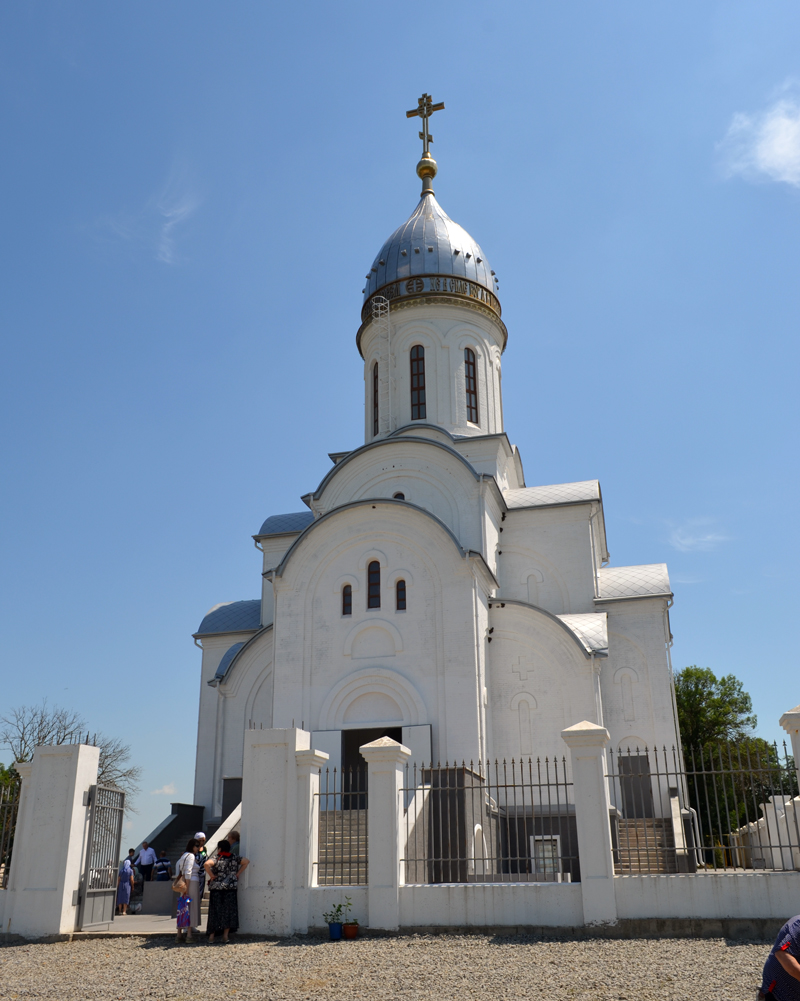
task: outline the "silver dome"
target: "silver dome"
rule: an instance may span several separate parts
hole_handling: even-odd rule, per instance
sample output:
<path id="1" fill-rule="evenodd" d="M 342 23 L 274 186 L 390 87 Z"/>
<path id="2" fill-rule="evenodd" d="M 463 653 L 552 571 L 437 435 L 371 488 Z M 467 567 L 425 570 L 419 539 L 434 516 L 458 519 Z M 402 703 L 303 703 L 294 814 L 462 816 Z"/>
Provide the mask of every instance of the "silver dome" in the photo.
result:
<path id="1" fill-rule="evenodd" d="M 364 294 L 365 303 L 376 293 L 398 281 L 404 281 L 417 276 L 435 275 L 462 278 L 481 286 L 492 294 L 496 292 L 495 280 L 488 262 L 481 248 L 463 228 L 448 217 L 431 192 L 424 194 L 411 217 L 389 237 L 376 257 L 368 276 Z"/>

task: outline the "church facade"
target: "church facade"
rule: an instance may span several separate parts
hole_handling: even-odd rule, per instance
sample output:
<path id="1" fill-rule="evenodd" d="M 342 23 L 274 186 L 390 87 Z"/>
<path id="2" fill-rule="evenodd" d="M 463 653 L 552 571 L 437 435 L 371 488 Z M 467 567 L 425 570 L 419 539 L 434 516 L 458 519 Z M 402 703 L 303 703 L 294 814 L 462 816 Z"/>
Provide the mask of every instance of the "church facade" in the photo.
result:
<path id="1" fill-rule="evenodd" d="M 431 186 L 437 168 L 428 150 L 426 128 L 424 153 L 417 170 L 424 186 L 418 207 L 381 247 L 367 275 L 357 346 L 363 363 L 365 394 L 364 444 L 347 453 L 335 453 L 317 488 L 303 497 L 305 511 L 270 515 L 253 538 L 263 555 L 260 597 L 221 604 L 208 611 L 194 637 L 202 652 L 194 803 L 204 805 L 208 817 L 224 817 L 240 800 L 245 729 L 301 726 L 313 732 L 312 746 L 329 754 L 331 767 L 353 766 L 359 745 L 386 734 L 404 742 L 416 762 L 509 760 L 563 753 L 560 732 L 584 719 L 607 727 L 614 748 L 678 744 L 669 650 L 671 589 L 665 564 L 615 567 L 609 563 L 601 489 L 597 480 L 551 485 L 527 485 L 520 455 L 504 429 L 500 366 L 509 335 L 501 317 L 496 278 L 481 247 L 440 208 Z"/>

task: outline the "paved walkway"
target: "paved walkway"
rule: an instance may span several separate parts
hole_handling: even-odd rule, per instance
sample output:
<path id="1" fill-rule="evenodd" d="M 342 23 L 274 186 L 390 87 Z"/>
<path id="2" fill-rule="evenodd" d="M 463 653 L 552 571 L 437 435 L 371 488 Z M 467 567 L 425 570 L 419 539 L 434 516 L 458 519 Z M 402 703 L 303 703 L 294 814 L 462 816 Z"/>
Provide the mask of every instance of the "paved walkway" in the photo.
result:
<path id="1" fill-rule="evenodd" d="M 124 936 L 159 935 L 176 934 L 176 919 L 166 915 L 146 915 L 138 914 L 132 915 L 117 916 L 109 925 L 100 925 L 86 931 L 75 933 L 75 938 L 90 937 L 96 935 L 119 935 Z"/>

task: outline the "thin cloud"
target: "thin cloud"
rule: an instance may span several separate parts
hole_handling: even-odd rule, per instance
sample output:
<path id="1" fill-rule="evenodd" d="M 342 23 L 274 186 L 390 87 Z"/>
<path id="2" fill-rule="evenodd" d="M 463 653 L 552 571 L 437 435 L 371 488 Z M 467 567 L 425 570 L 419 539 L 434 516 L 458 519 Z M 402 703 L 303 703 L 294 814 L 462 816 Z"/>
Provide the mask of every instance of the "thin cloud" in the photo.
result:
<path id="1" fill-rule="evenodd" d="M 729 537 L 713 528 L 713 524 L 709 521 L 704 519 L 693 519 L 680 526 L 674 528 L 669 537 L 669 542 L 672 547 L 682 552 L 708 551 L 725 542 L 729 541 Z"/>
<path id="2" fill-rule="evenodd" d="M 160 262 L 171 265 L 178 263 L 176 244 L 178 227 L 194 214 L 200 203 L 199 198 L 189 186 L 183 172 L 173 171 L 157 203 L 157 208 L 161 216 L 161 223 L 156 257 Z"/>
<path id="3" fill-rule="evenodd" d="M 114 242 L 150 251 L 159 263 L 171 266 L 179 265 L 183 259 L 179 252 L 180 230 L 196 212 L 203 202 L 185 167 L 174 164 L 160 191 L 149 198 L 139 209 L 122 211 L 101 217 L 96 223 L 96 230 L 101 236 Z"/>
<path id="4" fill-rule="evenodd" d="M 788 184 L 800 188 L 800 99 L 797 82 L 790 80 L 781 87 L 782 95 L 762 111 L 754 113 L 739 112 L 734 115 L 725 138 L 718 145 L 724 176 L 740 176 L 752 182 L 770 181 Z"/>
<path id="5" fill-rule="evenodd" d="M 173 783 L 169 783 L 158 789 L 151 791 L 151 795 L 175 795 L 177 792 L 175 785 Z"/>

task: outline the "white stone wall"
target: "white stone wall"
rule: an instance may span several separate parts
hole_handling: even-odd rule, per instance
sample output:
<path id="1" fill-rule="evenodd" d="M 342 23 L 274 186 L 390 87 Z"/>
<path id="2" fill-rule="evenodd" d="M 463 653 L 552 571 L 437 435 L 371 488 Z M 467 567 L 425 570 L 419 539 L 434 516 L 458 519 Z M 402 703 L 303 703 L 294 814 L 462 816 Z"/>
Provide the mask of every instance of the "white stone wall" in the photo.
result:
<path id="1" fill-rule="evenodd" d="M 596 611 L 593 604 L 594 592 L 593 556 L 590 524 L 591 504 L 580 504 L 559 507 L 510 510 L 502 525 L 504 531 L 497 547 L 502 551 L 497 570 L 501 596 L 529 602 L 557 615 Z"/>
<path id="2" fill-rule="evenodd" d="M 597 722 L 592 661 L 562 624 L 536 608 L 493 600 L 489 625 L 494 629 L 488 651 L 488 682 L 491 723 L 490 745 L 492 758 L 503 759 L 554 756 L 563 757 L 565 750 L 559 734 L 576 720 Z"/>
<path id="3" fill-rule="evenodd" d="M 210 635 L 202 638 L 202 656 L 199 701 L 194 795 L 193 803 L 205 806 L 210 816 L 216 816 L 221 807 L 221 790 L 222 760 L 226 739 L 230 742 L 230 727 L 226 725 L 226 708 L 225 701 L 218 688 L 210 686 L 208 682 L 214 679 L 216 671 L 225 652 L 234 644 L 247 641 L 253 636 L 252 632 Z M 240 762 L 242 733 L 240 729 L 233 739 L 237 742 Z"/>
<path id="4" fill-rule="evenodd" d="M 596 607 L 608 612 L 609 656 L 602 664 L 601 678 L 604 724 L 609 730 L 613 748 L 644 746 L 670 749 L 679 743 L 675 721 L 671 672 L 667 653 L 666 598 L 640 599 L 626 601 L 599 603 Z"/>
<path id="5" fill-rule="evenodd" d="M 342 509 L 318 524 L 300 543 L 276 583 L 274 726 L 302 723 L 306 729 L 323 730 L 352 726 L 433 724 L 433 757 L 477 758 L 483 723 L 483 696 L 478 665 L 485 630 L 475 593 L 477 587 L 486 602 L 485 583 L 477 582 L 471 565 L 447 531 L 429 516 L 403 505 L 376 503 Z M 374 559 L 381 565 L 382 608 L 367 609 L 367 565 Z M 407 584 L 407 611 L 395 611 L 394 584 L 401 576 Z M 341 615 L 341 589 L 347 583 L 353 588 L 353 615 Z"/>

